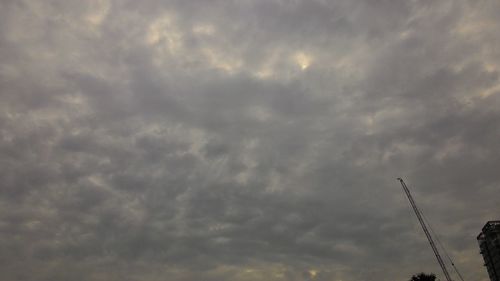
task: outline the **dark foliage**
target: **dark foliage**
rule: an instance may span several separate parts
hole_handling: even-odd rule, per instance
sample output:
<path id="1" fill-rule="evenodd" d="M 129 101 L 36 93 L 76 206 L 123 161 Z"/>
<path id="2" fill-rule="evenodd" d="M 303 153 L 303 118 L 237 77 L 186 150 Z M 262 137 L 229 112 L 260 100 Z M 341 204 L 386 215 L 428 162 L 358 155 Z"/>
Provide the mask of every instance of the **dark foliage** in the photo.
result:
<path id="1" fill-rule="evenodd" d="M 409 281 L 436 281 L 436 276 L 433 274 L 420 273 L 416 275 L 413 275 Z"/>

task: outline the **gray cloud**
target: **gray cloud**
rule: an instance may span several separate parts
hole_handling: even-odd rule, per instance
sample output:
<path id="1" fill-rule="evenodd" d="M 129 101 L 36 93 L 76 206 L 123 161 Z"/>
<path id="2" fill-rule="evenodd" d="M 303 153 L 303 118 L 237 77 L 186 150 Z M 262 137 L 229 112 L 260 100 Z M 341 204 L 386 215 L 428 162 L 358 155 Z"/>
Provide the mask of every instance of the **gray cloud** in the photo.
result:
<path id="1" fill-rule="evenodd" d="M 499 57 L 497 37 L 499 4 L 493 1 L 319 1 L 92 1 L 1 1 L 0 6 L 0 258 L 3 278 L 14 280 L 238 280 L 407 280 L 412 274 L 423 271 L 441 273 L 395 178 L 405 176 L 416 198 L 466 279 L 488 280 L 474 239 L 485 221 L 498 218 L 500 211 L 497 196 L 500 179 L 496 169 L 500 164 Z"/>

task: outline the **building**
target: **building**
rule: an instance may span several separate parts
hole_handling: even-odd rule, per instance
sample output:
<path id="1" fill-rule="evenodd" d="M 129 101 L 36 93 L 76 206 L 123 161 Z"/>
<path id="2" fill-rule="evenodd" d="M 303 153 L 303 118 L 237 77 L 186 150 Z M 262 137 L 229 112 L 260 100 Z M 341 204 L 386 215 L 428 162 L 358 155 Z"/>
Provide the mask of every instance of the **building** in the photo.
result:
<path id="1" fill-rule="evenodd" d="M 482 254 L 484 261 L 484 266 L 486 267 L 491 281 L 500 281 L 500 220 L 496 221 L 488 221 L 482 229 L 481 233 L 477 237 L 478 243 L 479 241 L 480 253 Z"/>

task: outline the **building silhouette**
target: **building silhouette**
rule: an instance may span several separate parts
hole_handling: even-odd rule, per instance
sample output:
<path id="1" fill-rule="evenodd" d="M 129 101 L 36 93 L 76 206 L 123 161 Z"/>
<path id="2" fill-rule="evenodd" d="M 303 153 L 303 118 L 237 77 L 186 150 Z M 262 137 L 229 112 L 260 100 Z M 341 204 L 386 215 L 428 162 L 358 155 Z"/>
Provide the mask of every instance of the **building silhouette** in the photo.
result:
<path id="1" fill-rule="evenodd" d="M 484 261 L 484 266 L 486 267 L 491 281 L 500 281 L 500 220 L 495 221 L 489 221 L 483 226 L 481 233 L 477 237 L 478 243 L 479 241 L 480 252 L 483 257 Z"/>

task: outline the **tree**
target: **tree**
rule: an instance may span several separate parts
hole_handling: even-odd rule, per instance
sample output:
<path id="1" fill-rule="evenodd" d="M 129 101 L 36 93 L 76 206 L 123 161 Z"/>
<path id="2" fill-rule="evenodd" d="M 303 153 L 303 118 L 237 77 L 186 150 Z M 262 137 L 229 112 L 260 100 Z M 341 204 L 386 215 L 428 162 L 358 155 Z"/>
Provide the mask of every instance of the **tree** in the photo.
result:
<path id="1" fill-rule="evenodd" d="M 421 272 L 423 273 L 416 274 L 418 275 L 413 275 L 409 281 L 436 281 L 436 276 L 432 273 L 428 274 Z"/>

